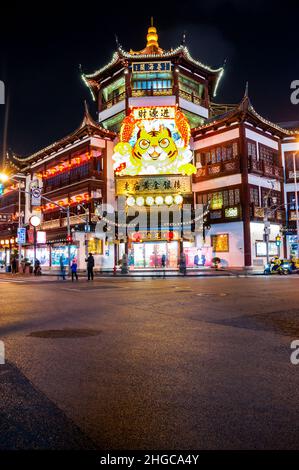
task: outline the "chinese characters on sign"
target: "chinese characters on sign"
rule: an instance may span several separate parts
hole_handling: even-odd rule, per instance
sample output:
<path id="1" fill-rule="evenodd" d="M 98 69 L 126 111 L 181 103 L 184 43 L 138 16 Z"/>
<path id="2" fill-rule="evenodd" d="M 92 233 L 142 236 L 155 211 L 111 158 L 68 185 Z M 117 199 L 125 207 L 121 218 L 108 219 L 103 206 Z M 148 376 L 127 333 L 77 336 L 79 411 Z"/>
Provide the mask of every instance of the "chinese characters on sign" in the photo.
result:
<path id="1" fill-rule="evenodd" d="M 133 73 L 155 72 L 170 72 L 171 70 L 171 62 L 167 61 L 163 61 L 159 62 L 144 62 L 132 63 L 132 69 Z"/>
<path id="2" fill-rule="evenodd" d="M 121 195 L 143 193 L 152 193 L 158 191 L 162 193 L 168 193 L 179 192 L 180 194 L 185 193 L 191 193 L 191 180 L 189 176 L 171 176 L 159 176 L 137 177 L 116 177 L 116 191 L 117 195 Z"/>
<path id="3" fill-rule="evenodd" d="M 140 107 L 133 108 L 133 116 L 135 120 L 154 119 L 174 119 L 175 117 L 175 107 L 171 106 L 159 106 L 155 107 L 148 107 L 138 108 Z"/>

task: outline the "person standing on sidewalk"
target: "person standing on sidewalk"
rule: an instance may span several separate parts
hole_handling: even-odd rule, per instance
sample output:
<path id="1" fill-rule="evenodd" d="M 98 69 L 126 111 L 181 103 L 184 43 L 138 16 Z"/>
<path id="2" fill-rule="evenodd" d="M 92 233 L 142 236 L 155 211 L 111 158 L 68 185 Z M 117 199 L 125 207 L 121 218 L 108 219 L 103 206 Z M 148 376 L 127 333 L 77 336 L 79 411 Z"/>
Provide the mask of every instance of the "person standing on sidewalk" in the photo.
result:
<path id="1" fill-rule="evenodd" d="M 15 255 L 12 260 L 12 274 L 16 274 L 17 272 L 17 260 Z"/>
<path id="2" fill-rule="evenodd" d="M 60 259 L 60 274 L 62 278 L 62 280 L 66 280 L 65 273 L 66 275 L 64 262 L 64 258 L 61 254 Z"/>
<path id="3" fill-rule="evenodd" d="M 93 271 L 95 262 L 94 263 L 94 258 L 92 254 L 93 253 L 89 253 L 89 255 L 87 259 L 86 258 L 87 267 L 88 281 L 94 279 L 94 275 Z"/>
<path id="4" fill-rule="evenodd" d="M 72 283 L 74 280 L 75 277 L 76 281 L 78 281 L 77 266 L 77 262 L 75 258 L 72 261 L 71 269 L 72 277 Z"/>
<path id="5" fill-rule="evenodd" d="M 180 271 L 185 277 L 186 275 L 186 256 L 184 252 L 183 251 L 180 257 L 180 260 L 179 265 Z"/>

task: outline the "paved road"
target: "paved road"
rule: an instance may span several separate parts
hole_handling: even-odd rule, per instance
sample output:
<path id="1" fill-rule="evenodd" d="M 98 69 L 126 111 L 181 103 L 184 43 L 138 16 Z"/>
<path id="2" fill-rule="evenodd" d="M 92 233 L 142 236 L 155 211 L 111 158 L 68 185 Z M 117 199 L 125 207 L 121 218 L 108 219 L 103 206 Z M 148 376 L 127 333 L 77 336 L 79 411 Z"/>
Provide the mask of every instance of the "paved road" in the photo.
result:
<path id="1" fill-rule="evenodd" d="M 299 337 L 299 276 L 279 278 L 225 278 L 136 280 L 132 279 L 99 279 L 92 284 L 82 280 L 78 283 L 48 281 L 36 282 L 0 279 L 0 336 L 6 347 L 6 364 L 0 367 L 0 448 L 105 449 L 254 449 L 293 449 L 299 447 L 299 409 L 298 405 L 299 367 L 290 364 L 290 342 Z"/>

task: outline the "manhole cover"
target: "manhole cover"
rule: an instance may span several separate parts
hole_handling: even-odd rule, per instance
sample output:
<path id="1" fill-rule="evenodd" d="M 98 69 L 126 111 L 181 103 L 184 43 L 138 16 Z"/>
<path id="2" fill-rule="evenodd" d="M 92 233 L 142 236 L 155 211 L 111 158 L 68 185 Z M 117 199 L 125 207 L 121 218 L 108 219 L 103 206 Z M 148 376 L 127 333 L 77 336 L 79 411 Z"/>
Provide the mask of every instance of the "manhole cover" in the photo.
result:
<path id="1" fill-rule="evenodd" d="M 101 332 L 100 330 L 88 329 L 59 329 L 55 330 L 44 330 L 31 332 L 28 336 L 32 337 L 43 338 L 54 338 L 52 339 L 61 338 L 79 338 L 99 335 Z"/>

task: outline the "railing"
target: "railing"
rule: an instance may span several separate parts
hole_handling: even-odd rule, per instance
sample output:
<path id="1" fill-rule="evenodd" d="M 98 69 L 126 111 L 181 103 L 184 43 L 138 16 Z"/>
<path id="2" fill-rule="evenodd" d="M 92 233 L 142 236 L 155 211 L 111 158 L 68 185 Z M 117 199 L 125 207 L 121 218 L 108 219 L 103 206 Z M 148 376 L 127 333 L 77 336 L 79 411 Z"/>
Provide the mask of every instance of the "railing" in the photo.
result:
<path id="1" fill-rule="evenodd" d="M 173 88 L 171 87 L 169 88 L 161 88 L 153 89 L 155 88 L 147 89 L 133 89 L 132 92 L 132 97 L 152 96 L 158 96 L 163 95 L 161 96 L 168 95 L 172 95 L 173 93 Z"/>
<path id="2" fill-rule="evenodd" d="M 213 163 L 205 165 L 197 169 L 197 173 L 194 177 L 194 182 L 196 182 L 203 179 L 216 177 L 240 171 L 240 158 L 235 159 Z"/>
<path id="3" fill-rule="evenodd" d="M 253 159 L 250 155 L 249 157 L 248 162 L 248 168 L 250 172 L 257 173 L 261 175 L 278 179 L 283 179 L 283 168 L 276 165 L 265 162 L 265 161 Z"/>
<path id="4" fill-rule="evenodd" d="M 282 209 L 268 208 L 268 213 L 267 217 L 270 221 L 271 220 L 283 221 L 285 217 L 285 209 L 281 208 Z M 251 204 L 251 217 L 258 220 L 264 219 L 266 212 L 264 207 L 256 206 L 253 204 Z"/>
<path id="5" fill-rule="evenodd" d="M 224 207 L 217 209 L 210 209 L 208 214 L 208 219 L 210 223 L 212 223 L 226 221 L 226 222 L 231 221 L 240 220 L 242 213 L 242 208 L 240 204 L 236 204 L 235 206 L 230 206 Z"/>
<path id="6" fill-rule="evenodd" d="M 114 97 L 107 101 L 102 101 L 101 107 L 103 111 L 104 110 L 110 108 L 114 105 L 124 100 L 126 96 L 126 92 L 125 91 L 119 94 L 114 96 Z"/>
<path id="7" fill-rule="evenodd" d="M 186 92 L 185 90 L 179 89 L 179 96 L 195 104 L 205 106 L 205 108 L 207 104 L 206 101 L 193 93 Z"/>

